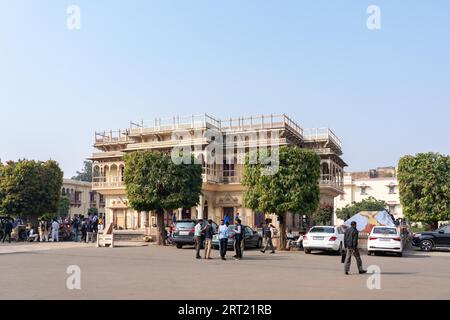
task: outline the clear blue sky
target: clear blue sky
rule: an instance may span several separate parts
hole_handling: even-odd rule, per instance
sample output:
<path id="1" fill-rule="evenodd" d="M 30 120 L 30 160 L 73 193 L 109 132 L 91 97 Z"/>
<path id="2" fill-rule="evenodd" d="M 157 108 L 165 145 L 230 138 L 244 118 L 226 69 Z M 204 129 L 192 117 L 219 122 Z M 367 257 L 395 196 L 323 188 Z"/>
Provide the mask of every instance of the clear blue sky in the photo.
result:
<path id="1" fill-rule="evenodd" d="M 346 162 L 351 170 L 365 170 L 378 166 L 395 165 L 401 155 L 430 151 L 450 153 L 449 125 L 450 107 L 450 1 L 406 1 L 356 0 L 352 1 L 186 0 L 121 1 L 101 0 L 0 0 L 0 101 L 2 138 L 0 142 L 0 157 L 2 161 L 21 158 L 52 159 L 59 161 L 67 177 L 71 177 L 91 153 L 95 130 L 126 128 L 131 120 L 150 119 L 161 116 L 208 113 L 220 117 L 287 112 L 305 128 L 329 126 L 343 139 Z M 66 26 L 66 9 L 71 3 L 81 6 L 81 31 L 69 31 Z M 366 28 L 367 8 L 371 3 L 381 7 L 382 30 L 372 32 Z"/>

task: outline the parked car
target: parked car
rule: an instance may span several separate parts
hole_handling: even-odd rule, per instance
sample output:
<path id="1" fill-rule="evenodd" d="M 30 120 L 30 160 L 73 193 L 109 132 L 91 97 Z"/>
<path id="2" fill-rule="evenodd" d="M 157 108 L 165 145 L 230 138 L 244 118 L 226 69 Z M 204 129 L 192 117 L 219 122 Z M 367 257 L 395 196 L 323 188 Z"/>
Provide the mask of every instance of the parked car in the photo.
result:
<path id="1" fill-rule="evenodd" d="M 304 250 L 306 254 L 310 254 L 312 250 L 328 251 L 332 251 L 338 254 L 342 252 L 344 245 L 344 232 L 341 227 L 329 226 L 315 226 L 310 229 L 308 233 L 303 236 L 302 242 Z"/>
<path id="2" fill-rule="evenodd" d="M 376 252 L 395 252 L 398 256 L 402 256 L 403 248 L 403 240 L 401 236 L 400 231 L 396 227 L 382 226 L 375 226 L 372 230 L 368 237 L 367 244 L 368 255 L 372 255 Z"/>
<path id="3" fill-rule="evenodd" d="M 195 245 L 194 234 L 194 230 L 195 226 L 198 222 L 198 219 L 184 219 L 176 222 L 173 232 L 173 241 L 177 248 L 181 249 L 185 245 Z M 218 225 L 214 222 L 212 223 L 213 227 L 214 233 L 216 233 L 218 229 Z M 207 224 L 206 220 L 203 221 L 203 227 Z"/>
<path id="4" fill-rule="evenodd" d="M 257 231 L 248 226 L 243 226 L 245 231 L 243 245 L 244 248 L 262 248 L 262 238 L 261 234 Z M 230 233 L 228 241 L 227 246 L 230 249 L 234 248 L 235 225 L 229 225 Z M 213 238 L 212 244 L 215 249 L 219 249 L 220 243 L 218 236 L 216 233 Z"/>
<path id="5" fill-rule="evenodd" d="M 418 247 L 423 251 L 430 251 L 436 247 L 450 247 L 450 225 L 445 225 L 434 231 L 423 232 L 413 235 L 412 241 L 412 245 Z"/>

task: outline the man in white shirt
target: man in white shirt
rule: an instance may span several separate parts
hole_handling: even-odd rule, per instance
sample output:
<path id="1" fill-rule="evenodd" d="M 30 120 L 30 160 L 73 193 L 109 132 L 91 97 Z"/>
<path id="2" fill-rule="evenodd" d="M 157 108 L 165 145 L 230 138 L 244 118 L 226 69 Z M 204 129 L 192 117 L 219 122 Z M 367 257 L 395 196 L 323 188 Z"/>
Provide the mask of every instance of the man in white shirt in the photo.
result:
<path id="1" fill-rule="evenodd" d="M 220 249 L 221 260 L 226 260 L 226 257 L 225 259 L 228 243 L 228 238 L 230 233 L 228 224 L 229 223 L 225 224 L 223 219 L 222 218 L 218 231 L 219 235 Z"/>
<path id="2" fill-rule="evenodd" d="M 196 249 L 196 257 L 197 259 L 201 259 L 200 252 L 202 241 L 202 229 L 203 221 L 201 218 L 197 223 L 194 228 L 194 237 Z"/>
<path id="3" fill-rule="evenodd" d="M 59 224 L 55 218 L 52 224 L 52 238 L 53 242 L 59 242 L 59 234 L 58 236 L 59 230 Z"/>

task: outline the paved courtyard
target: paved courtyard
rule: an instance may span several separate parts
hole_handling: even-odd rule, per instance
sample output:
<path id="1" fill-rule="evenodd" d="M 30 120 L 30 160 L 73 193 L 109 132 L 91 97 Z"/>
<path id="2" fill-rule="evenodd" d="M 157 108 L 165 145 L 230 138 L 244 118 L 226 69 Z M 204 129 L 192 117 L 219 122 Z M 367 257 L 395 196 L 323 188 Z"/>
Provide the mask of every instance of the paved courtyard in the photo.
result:
<path id="1" fill-rule="evenodd" d="M 244 260 L 236 261 L 232 259 L 220 261 L 217 250 L 213 251 L 213 260 L 194 260 L 194 250 L 190 248 L 160 247 L 153 245 L 134 247 L 96 248 L 91 245 L 67 243 L 34 244 L 22 244 L 0 245 L 0 299 L 224 299 L 412 299 L 450 299 L 450 252 L 440 252 L 424 253 L 416 251 L 407 251 L 402 259 L 394 256 L 372 256 L 362 255 L 364 266 L 376 265 L 381 268 L 381 290 L 368 290 L 366 283 L 370 275 L 358 275 L 353 261 L 351 275 L 345 276 L 339 256 L 321 253 L 305 254 L 301 251 L 276 253 L 275 255 L 263 254 L 256 250 L 245 251 Z M 78 265 L 81 270 L 81 290 L 67 290 L 66 281 L 69 276 L 66 272 L 69 265 Z"/>

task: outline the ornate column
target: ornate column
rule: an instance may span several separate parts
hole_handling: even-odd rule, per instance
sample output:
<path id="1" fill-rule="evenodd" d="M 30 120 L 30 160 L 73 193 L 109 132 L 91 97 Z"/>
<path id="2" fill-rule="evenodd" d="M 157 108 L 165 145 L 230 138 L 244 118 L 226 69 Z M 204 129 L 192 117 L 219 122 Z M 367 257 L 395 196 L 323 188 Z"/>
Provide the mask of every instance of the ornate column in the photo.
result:
<path id="1" fill-rule="evenodd" d="M 204 201 L 204 197 L 201 193 L 200 195 L 200 203 L 197 207 L 197 219 L 203 219 L 204 217 L 203 213 Z"/>

